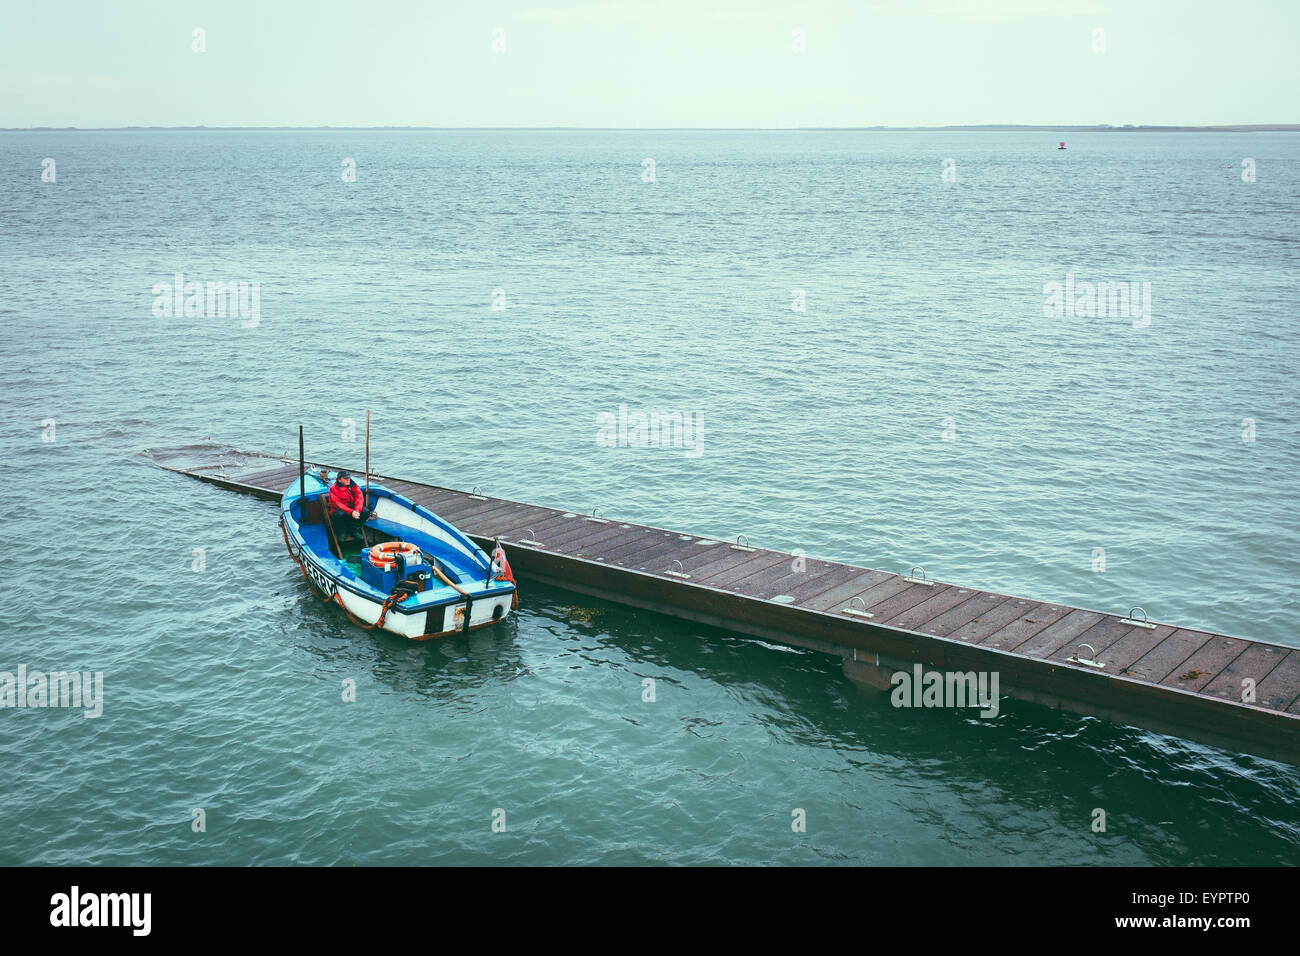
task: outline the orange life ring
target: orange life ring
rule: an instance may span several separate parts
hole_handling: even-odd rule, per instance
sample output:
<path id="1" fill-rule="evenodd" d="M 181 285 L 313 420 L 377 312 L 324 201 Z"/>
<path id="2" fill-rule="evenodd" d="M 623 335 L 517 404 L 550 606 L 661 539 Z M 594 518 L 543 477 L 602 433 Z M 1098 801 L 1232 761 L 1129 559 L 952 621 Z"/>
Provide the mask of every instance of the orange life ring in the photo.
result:
<path id="1" fill-rule="evenodd" d="M 403 555 L 409 558 L 420 556 L 420 550 L 417 545 L 407 542 L 392 541 L 373 545 L 368 552 L 368 559 L 370 564 L 383 570 L 391 570 L 396 567 L 398 555 Z"/>

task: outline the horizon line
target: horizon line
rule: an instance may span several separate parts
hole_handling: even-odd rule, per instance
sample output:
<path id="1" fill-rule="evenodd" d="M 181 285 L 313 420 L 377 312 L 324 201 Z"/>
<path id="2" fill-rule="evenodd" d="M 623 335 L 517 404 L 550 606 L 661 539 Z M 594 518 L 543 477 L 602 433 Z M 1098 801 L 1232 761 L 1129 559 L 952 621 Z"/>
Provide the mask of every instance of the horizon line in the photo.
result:
<path id="1" fill-rule="evenodd" d="M 993 124 L 958 124 L 935 126 L 884 126 L 710 127 L 623 127 L 601 126 L 429 126 L 413 125 L 341 126 L 327 125 L 305 126 L 226 126 L 186 125 L 181 126 L 139 125 L 108 127 L 45 126 L 0 128 L 0 132 L 138 132 L 203 131 L 212 132 L 235 131 L 561 131 L 704 132 L 759 131 L 764 132 L 925 131 L 1142 132 L 1300 132 L 1300 123 L 1185 125 L 1127 124 L 1120 126 L 1105 124 L 1079 125 Z"/>

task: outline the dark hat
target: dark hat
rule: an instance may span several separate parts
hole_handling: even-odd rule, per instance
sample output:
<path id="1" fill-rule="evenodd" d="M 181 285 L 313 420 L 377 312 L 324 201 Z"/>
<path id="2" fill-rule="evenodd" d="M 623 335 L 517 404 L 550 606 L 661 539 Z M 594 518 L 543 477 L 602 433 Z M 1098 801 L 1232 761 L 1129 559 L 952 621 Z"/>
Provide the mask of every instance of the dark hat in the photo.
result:
<path id="1" fill-rule="evenodd" d="M 344 478 L 350 478 L 351 476 L 350 472 L 346 470 L 341 470 L 338 474 L 336 480 L 340 480 Z"/>

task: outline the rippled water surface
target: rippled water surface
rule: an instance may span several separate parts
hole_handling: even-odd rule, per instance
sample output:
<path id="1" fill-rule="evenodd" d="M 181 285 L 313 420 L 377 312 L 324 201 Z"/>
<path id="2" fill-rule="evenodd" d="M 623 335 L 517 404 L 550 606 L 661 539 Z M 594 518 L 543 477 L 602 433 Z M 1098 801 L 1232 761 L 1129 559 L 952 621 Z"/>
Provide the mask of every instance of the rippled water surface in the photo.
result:
<path id="1" fill-rule="evenodd" d="M 900 571 L 918 563 L 943 580 L 1109 611 L 1143 605 L 1153 618 L 1300 646 L 1296 299 L 1300 249 L 1300 138 L 1286 134 L 1073 134 L 1064 153 L 1041 133 L 351 132 L 0 133 L 0 294 L 4 460 L 9 467 L 0 669 L 103 671 L 104 716 L 54 709 L 1 710 L 0 863 L 703 863 L 1004 864 L 1295 863 L 1300 849 L 1299 769 L 1008 699 L 997 718 L 895 708 L 847 683 L 834 661 L 528 584 L 517 617 L 468 639 L 416 645 L 360 631 L 309 598 L 279 539 L 274 506 L 151 468 L 140 449 L 210 440 L 284 453 L 303 422 L 316 458 L 361 462 L 342 421 L 373 411 L 372 457 L 385 473 L 632 520 Z M 187 280 L 260 282 L 259 321 L 154 315 L 154 285 Z M 1152 318 L 1044 316 L 1044 283 L 1150 281 Z M 628 409 L 699 416 L 702 451 L 599 446 L 597 416 Z M 40 182 L 43 158 L 57 160 L 57 183 Z M 1094 807 L 1107 810 L 1107 832 L 1091 831 Z"/>

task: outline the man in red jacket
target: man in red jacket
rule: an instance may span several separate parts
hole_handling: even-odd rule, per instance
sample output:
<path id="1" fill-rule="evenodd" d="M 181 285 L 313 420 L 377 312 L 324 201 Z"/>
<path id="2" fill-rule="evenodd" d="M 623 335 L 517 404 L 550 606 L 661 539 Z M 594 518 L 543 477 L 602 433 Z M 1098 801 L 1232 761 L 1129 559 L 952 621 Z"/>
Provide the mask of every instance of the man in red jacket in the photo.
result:
<path id="1" fill-rule="evenodd" d="M 335 482 L 331 485 L 329 494 L 330 516 L 336 535 L 340 540 L 361 538 L 363 524 L 374 515 L 372 511 L 366 509 L 363 490 L 353 482 L 348 471 L 340 471 Z"/>

